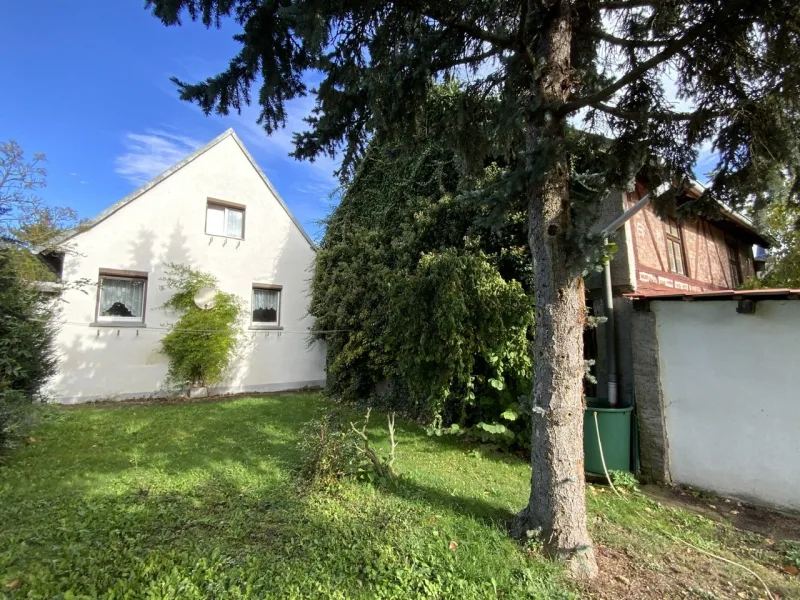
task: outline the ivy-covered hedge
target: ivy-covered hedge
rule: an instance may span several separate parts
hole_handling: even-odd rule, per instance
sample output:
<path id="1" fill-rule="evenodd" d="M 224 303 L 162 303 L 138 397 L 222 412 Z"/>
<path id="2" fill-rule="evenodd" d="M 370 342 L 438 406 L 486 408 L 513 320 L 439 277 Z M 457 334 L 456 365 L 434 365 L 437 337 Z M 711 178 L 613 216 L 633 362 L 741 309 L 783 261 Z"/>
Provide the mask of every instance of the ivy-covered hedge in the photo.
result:
<path id="1" fill-rule="evenodd" d="M 320 331 L 340 331 L 321 335 L 328 343 L 328 392 L 349 401 L 371 400 L 431 421 L 436 431 L 468 432 L 506 444 L 528 444 L 527 420 L 521 418 L 520 402 L 529 394 L 531 366 L 530 343 L 533 333 L 532 273 L 521 208 L 505 212 L 501 221 L 491 220 L 491 209 L 472 197 L 469 191 L 487 187 L 503 173 L 491 160 L 478 173 L 466 174 L 455 142 L 431 133 L 423 122 L 418 134 L 399 140 L 375 139 L 354 178 L 345 188 L 341 202 L 329 218 L 313 274 L 311 312 Z M 439 87 L 424 117 L 434 127 L 454 116 L 459 99 L 456 88 Z M 374 393 L 387 380 L 389 391 L 378 399 Z"/>

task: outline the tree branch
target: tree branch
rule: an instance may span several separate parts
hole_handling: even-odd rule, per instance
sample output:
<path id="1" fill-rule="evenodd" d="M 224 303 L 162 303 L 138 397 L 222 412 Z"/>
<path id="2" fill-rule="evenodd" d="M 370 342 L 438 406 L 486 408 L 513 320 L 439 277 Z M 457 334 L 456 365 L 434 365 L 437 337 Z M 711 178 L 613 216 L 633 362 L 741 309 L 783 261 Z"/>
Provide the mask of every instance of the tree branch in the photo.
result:
<path id="1" fill-rule="evenodd" d="M 440 64 L 436 64 L 432 65 L 434 70 L 443 70 L 462 65 L 466 65 L 472 63 L 481 62 L 496 55 L 502 51 L 498 48 L 492 48 L 494 49 L 476 55 L 472 55 L 453 60 Z"/>
<path id="2" fill-rule="evenodd" d="M 587 106 L 599 103 L 607 99 L 619 90 L 637 79 L 652 68 L 668 60 L 736 12 L 747 0 L 729 0 L 722 10 L 716 15 L 690 29 L 684 36 L 669 43 L 663 50 L 647 60 L 641 63 L 622 77 L 602 90 L 584 97 L 575 99 L 563 105 L 559 111 L 559 116 L 563 116 Z"/>
<path id="3" fill-rule="evenodd" d="M 473 23 L 454 18 L 445 12 L 439 12 L 435 6 L 429 5 L 424 5 L 420 7 L 421 14 L 426 17 L 445 25 L 459 30 L 475 38 L 495 45 L 501 48 L 508 49 L 516 49 L 515 40 L 510 37 L 492 33 L 485 30 Z"/>
<path id="4" fill-rule="evenodd" d="M 624 110 L 613 106 L 602 103 L 598 103 L 589 106 L 592 108 L 613 116 L 624 119 L 633 120 L 647 120 L 651 119 L 663 121 L 689 121 L 701 115 L 707 118 L 718 118 L 724 116 L 729 113 L 720 111 L 705 111 L 702 109 L 692 112 L 664 112 L 660 111 L 652 112 L 644 112 Z"/>
<path id="5" fill-rule="evenodd" d="M 661 5 L 661 2 L 657 0 L 621 0 L 617 1 L 610 0 L 603 2 L 599 2 L 597 5 L 598 8 L 611 10 L 618 9 L 628 9 L 644 7 L 657 7 Z"/>
<path id="6" fill-rule="evenodd" d="M 586 32 L 590 36 L 614 45 L 629 48 L 654 48 L 666 46 L 671 41 L 667 40 L 643 40 L 620 38 L 607 33 L 598 29 L 593 29 Z"/>

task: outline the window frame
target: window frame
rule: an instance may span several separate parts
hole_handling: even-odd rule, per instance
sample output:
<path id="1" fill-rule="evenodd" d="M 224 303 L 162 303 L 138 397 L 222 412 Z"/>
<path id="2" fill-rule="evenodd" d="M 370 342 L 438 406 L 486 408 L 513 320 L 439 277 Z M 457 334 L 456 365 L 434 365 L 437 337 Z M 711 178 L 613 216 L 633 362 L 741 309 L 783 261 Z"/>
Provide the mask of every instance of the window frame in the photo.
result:
<path id="1" fill-rule="evenodd" d="M 282 329 L 281 320 L 282 313 L 283 289 L 282 285 L 269 284 L 253 283 L 251 287 L 250 321 L 250 329 Z M 275 322 L 262 322 L 253 320 L 254 304 L 256 290 L 261 290 L 274 291 L 278 292 L 278 308 Z"/>
<path id="2" fill-rule="evenodd" d="M 668 217 L 664 222 L 665 245 L 667 253 L 667 267 L 670 273 L 687 277 L 689 277 L 688 268 L 684 250 L 683 233 L 681 225 L 674 218 Z M 680 253 L 678 257 L 674 256 L 673 244 L 677 244 Z M 680 258 L 681 270 L 677 270 L 677 258 Z M 675 270 L 670 263 L 671 258 L 675 264 Z M 677 234 L 672 232 L 673 227 Z"/>
<path id="3" fill-rule="evenodd" d="M 740 257 L 738 244 L 733 240 L 729 238 L 726 238 L 726 248 L 728 255 L 729 270 L 731 277 L 731 288 L 734 289 L 738 288 L 744 282 L 744 275 Z"/>
<path id="4" fill-rule="evenodd" d="M 208 197 L 206 202 L 205 225 L 204 230 L 206 235 L 244 241 L 246 228 L 246 206 L 241 204 Z M 224 223 L 227 223 L 227 215 L 229 210 L 234 210 L 242 213 L 242 220 L 241 237 L 212 233 L 208 231 L 208 209 L 211 207 L 224 210 Z"/>
<path id="5" fill-rule="evenodd" d="M 148 272 L 128 270 L 108 269 L 100 268 L 98 278 L 96 300 L 94 326 L 144 326 L 147 306 L 148 278 Z M 143 285 L 141 314 L 141 318 L 131 317 L 101 316 L 99 313 L 102 290 L 102 281 L 105 279 L 112 279 L 132 281 L 141 281 Z"/>

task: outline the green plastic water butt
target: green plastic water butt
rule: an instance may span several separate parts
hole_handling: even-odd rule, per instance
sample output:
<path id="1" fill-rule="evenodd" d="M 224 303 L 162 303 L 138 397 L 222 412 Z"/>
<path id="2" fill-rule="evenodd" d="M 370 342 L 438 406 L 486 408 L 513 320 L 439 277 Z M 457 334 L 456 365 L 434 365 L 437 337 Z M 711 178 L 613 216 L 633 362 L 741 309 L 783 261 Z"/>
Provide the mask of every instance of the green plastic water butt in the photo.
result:
<path id="1" fill-rule="evenodd" d="M 587 398 L 587 406 L 584 416 L 584 438 L 585 470 L 592 473 L 603 474 L 603 467 L 597 437 L 594 415 L 596 414 L 605 461 L 608 470 L 630 471 L 631 439 L 631 419 L 633 407 L 624 407 L 610 408 L 604 399 Z"/>

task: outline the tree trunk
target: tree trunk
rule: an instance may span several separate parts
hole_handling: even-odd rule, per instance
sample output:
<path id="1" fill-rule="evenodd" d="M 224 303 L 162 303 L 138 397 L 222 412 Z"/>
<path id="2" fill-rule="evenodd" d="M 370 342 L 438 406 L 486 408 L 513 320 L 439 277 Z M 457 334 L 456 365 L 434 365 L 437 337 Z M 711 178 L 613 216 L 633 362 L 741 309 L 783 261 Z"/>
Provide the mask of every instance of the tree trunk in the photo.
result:
<path id="1" fill-rule="evenodd" d="M 569 165 L 563 143 L 567 124 L 553 115 L 566 99 L 571 86 L 569 6 L 565 0 L 551 2 L 554 16 L 548 35 L 543 36 L 536 53 L 545 66 L 537 81 L 534 96 L 544 100 L 531 114 L 528 121 L 527 146 L 530 168 L 542 170 L 541 174 L 533 173 L 529 193 L 529 241 L 534 263 L 535 328 L 532 404 L 532 488 L 529 504 L 518 516 L 514 526 L 517 535 L 538 531 L 548 553 L 568 560 L 573 574 L 581 579 L 596 576 L 597 567 L 586 523 L 583 442 L 583 337 L 585 302 L 580 262 L 569 238 L 572 228 L 569 201 Z"/>

